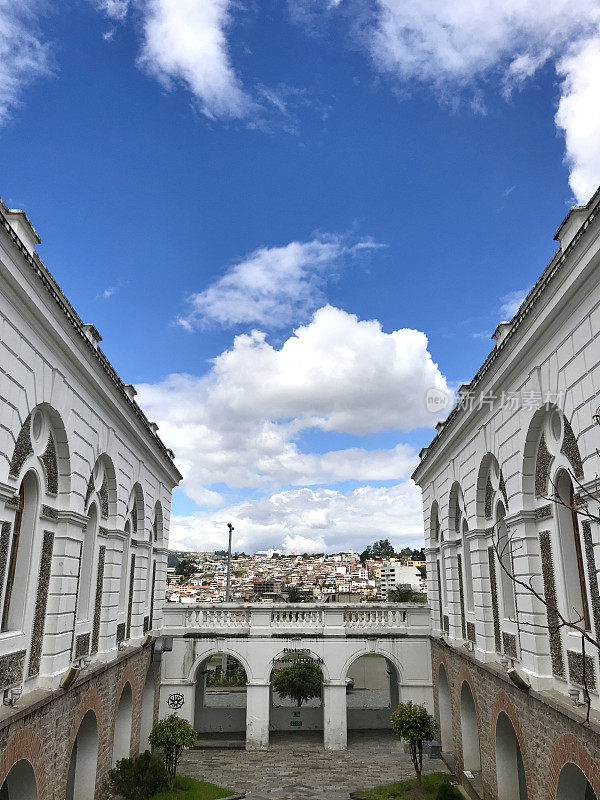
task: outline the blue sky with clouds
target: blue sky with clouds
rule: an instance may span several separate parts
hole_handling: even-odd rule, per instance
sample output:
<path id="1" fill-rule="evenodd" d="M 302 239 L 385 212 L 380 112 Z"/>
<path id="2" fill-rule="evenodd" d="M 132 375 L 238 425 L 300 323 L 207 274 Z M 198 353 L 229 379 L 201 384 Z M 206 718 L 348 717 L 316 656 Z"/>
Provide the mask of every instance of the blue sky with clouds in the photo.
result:
<path id="1" fill-rule="evenodd" d="M 0 155 L 3 199 L 12 207 L 25 207 L 44 240 L 38 250 L 83 318 L 97 325 L 107 354 L 176 453 L 186 480 L 174 496 L 173 543 L 207 549 L 220 545 L 224 520 L 235 520 L 240 549 L 283 545 L 300 550 L 362 546 L 384 535 L 399 544 L 419 542 L 422 525 L 418 494 L 408 479 L 436 421 L 423 402 L 429 387 L 449 390 L 471 377 L 492 346 L 490 336 L 499 320 L 511 315 L 554 251 L 553 234 L 572 202 L 585 202 L 600 181 L 600 10 L 593 0 L 520 0 L 440 3 L 426 0 L 77 0 L 55 3 L 27 0 L 0 5 Z"/>

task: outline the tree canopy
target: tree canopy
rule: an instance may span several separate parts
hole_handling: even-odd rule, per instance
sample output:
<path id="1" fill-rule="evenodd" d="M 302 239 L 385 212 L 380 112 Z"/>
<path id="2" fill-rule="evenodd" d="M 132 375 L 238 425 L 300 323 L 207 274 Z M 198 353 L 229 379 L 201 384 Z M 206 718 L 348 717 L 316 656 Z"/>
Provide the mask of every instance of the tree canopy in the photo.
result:
<path id="1" fill-rule="evenodd" d="M 310 699 L 321 696 L 322 686 L 322 672 L 316 663 L 308 661 L 298 661 L 278 671 L 273 678 L 273 689 L 283 698 L 293 699 L 299 707 L 305 702 Z"/>

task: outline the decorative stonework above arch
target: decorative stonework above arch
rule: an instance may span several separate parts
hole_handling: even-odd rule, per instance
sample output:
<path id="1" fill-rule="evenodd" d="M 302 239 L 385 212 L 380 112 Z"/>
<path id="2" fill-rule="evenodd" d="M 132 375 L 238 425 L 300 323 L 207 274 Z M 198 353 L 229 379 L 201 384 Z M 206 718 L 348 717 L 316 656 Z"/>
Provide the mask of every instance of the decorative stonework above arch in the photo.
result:
<path id="1" fill-rule="evenodd" d="M 55 442 L 51 432 L 49 433 L 47 446 L 41 458 L 43 464 L 45 469 L 47 492 L 51 494 L 58 494 L 58 466 Z"/>
<path id="2" fill-rule="evenodd" d="M 535 493 L 537 497 L 548 495 L 548 483 L 551 465 L 554 460 L 547 447 L 544 433 L 541 434 L 537 452 L 535 470 Z"/>
<path id="3" fill-rule="evenodd" d="M 566 417 L 563 417 L 563 422 L 564 430 L 563 439 L 561 447 L 561 453 L 565 455 L 571 465 L 575 478 L 582 479 L 584 475 L 582 460 L 574 433 L 570 424 Z"/>
<path id="4" fill-rule="evenodd" d="M 29 414 L 25 420 L 18 435 L 9 468 L 9 475 L 14 478 L 17 478 L 27 457 L 33 453 L 33 448 L 31 443 L 30 428 L 31 414 Z"/>

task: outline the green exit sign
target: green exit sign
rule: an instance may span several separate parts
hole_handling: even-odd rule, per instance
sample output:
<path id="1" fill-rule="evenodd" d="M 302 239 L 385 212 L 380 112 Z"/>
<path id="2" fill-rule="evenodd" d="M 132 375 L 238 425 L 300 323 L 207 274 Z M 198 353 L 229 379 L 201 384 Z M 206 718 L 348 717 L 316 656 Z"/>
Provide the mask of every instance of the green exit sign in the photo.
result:
<path id="1" fill-rule="evenodd" d="M 290 726 L 302 727 L 302 721 L 294 720 L 293 719 L 290 723 Z"/>

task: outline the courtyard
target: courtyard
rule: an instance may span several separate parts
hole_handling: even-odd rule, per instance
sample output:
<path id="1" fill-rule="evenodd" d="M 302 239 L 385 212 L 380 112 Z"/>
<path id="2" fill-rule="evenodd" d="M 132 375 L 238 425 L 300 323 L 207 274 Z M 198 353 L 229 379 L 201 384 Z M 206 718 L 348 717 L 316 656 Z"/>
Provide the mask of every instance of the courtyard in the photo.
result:
<path id="1" fill-rule="evenodd" d="M 269 750 L 262 752 L 234 749 L 236 739 L 223 740 L 222 745 L 187 751 L 182 755 L 179 771 L 184 774 L 246 793 L 247 800 L 292 800 L 296 798 L 304 800 L 348 800 L 350 793 L 414 776 L 409 754 L 404 753 L 402 744 L 389 731 L 349 731 L 347 750 L 338 752 L 324 751 L 321 732 L 306 732 L 300 733 L 272 733 Z M 445 771 L 442 760 L 430 760 L 424 756 L 424 772 Z M 243 748 L 243 740 L 239 738 L 238 746 Z"/>

